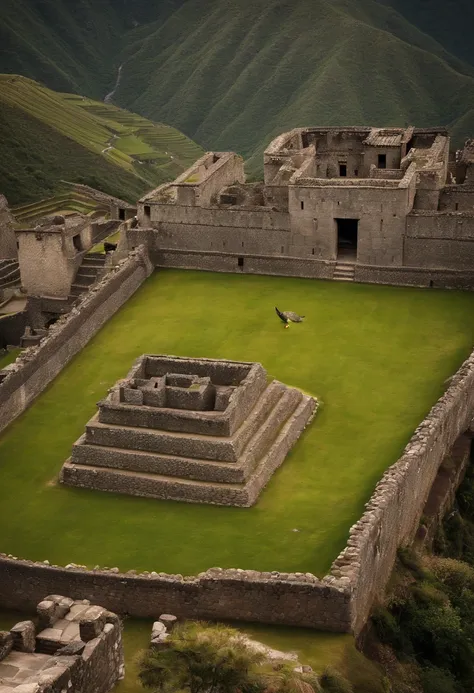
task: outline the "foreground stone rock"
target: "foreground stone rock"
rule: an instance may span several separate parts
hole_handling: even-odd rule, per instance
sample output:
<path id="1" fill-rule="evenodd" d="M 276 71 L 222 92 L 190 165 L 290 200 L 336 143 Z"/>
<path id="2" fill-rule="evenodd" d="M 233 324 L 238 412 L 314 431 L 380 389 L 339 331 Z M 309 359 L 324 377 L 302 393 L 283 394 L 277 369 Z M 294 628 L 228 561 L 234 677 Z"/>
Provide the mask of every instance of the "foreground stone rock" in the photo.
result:
<path id="1" fill-rule="evenodd" d="M 24 621 L 15 625 L 9 633 L 0 632 L 0 693 L 64 693 L 108 693 L 124 675 L 123 652 L 120 620 L 116 615 L 100 607 L 51 594 L 38 605 L 39 629 L 37 633 L 33 621 Z"/>
<path id="2" fill-rule="evenodd" d="M 137 359 L 125 380 L 120 381 L 99 404 L 99 412 L 88 422 L 85 433 L 74 445 L 71 458 L 65 462 L 60 475 L 61 482 L 68 485 L 156 498 L 202 503 L 248 507 L 255 503 L 260 492 L 280 465 L 316 412 L 317 400 L 275 380 L 269 382 L 264 368 L 258 363 L 145 355 Z"/>

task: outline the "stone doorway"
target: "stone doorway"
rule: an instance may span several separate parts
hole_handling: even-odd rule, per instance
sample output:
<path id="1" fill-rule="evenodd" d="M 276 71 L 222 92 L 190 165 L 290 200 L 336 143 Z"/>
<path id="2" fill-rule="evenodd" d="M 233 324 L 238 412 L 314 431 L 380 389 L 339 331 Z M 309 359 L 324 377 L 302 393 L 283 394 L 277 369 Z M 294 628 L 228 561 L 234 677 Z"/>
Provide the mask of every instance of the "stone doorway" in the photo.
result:
<path id="1" fill-rule="evenodd" d="M 355 262 L 357 258 L 358 228 L 359 219 L 337 218 L 339 219 L 335 219 L 337 228 L 337 259 Z"/>

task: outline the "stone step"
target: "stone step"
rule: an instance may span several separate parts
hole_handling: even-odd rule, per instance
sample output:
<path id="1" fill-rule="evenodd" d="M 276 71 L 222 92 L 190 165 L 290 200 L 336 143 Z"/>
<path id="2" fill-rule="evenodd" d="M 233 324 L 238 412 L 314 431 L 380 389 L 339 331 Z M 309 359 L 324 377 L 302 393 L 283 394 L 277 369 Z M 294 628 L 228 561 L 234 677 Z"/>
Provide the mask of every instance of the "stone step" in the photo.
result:
<path id="1" fill-rule="evenodd" d="M 71 295 L 76 296 L 76 297 L 88 291 L 88 286 L 74 283 L 71 287 Z"/>
<path id="2" fill-rule="evenodd" d="M 119 425 L 101 422 L 97 413 L 86 425 L 86 443 L 152 452 L 171 454 L 178 456 L 189 457 L 192 448 L 195 457 L 219 461 L 236 462 L 245 447 L 261 425 L 263 425 L 276 401 L 278 392 L 282 392 L 287 388 L 277 381 L 273 381 L 264 393 L 243 423 L 232 436 L 224 437 L 179 431 L 161 430 L 131 426 Z M 270 388 L 271 396 L 267 393 Z"/>
<path id="3" fill-rule="evenodd" d="M 74 446 L 70 460 L 72 464 L 81 464 L 148 473 L 161 474 L 192 479 L 228 483 L 241 483 L 246 479 L 259 460 L 265 453 L 275 438 L 281 427 L 293 413 L 303 397 L 301 392 L 292 388 L 283 392 L 269 413 L 264 423 L 258 429 L 251 439 L 237 462 L 215 461 L 160 453 L 156 454 L 143 451 L 87 444 L 83 435 Z"/>
<path id="4" fill-rule="evenodd" d="M 61 482 L 70 485 L 132 495 L 168 500 L 248 507 L 254 503 L 260 491 L 268 481 L 274 471 L 283 461 L 289 450 L 316 411 L 316 402 L 311 397 L 301 395 L 301 400 L 295 411 L 280 429 L 276 438 L 265 455 L 260 461 L 248 481 L 244 484 L 207 482 L 133 471 L 104 468 L 92 465 L 74 465 L 68 460 L 63 466 L 60 478 Z"/>
<path id="5" fill-rule="evenodd" d="M 78 268 L 76 276 L 88 276 L 96 278 L 100 270 L 100 266 L 86 266 L 82 265 Z"/>
<path id="6" fill-rule="evenodd" d="M 336 282 L 352 282 L 354 281 L 354 277 L 350 277 L 338 276 L 333 275 L 333 280 Z"/>
<path id="7" fill-rule="evenodd" d="M 81 275 L 77 274 L 74 281 L 74 284 L 86 287 L 88 287 L 95 283 L 96 279 L 96 277 L 88 275 Z"/>
<path id="8" fill-rule="evenodd" d="M 257 416 L 262 421 L 278 400 L 284 387 L 280 382 L 272 381 L 269 385 L 263 378 L 261 383 L 250 399 L 240 407 L 239 418 L 234 420 L 231 424 L 225 412 L 170 409 L 166 407 L 159 408 L 142 405 L 113 404 L 106 401 L 101 402 L 99 408 L 98 421 L 105 424 L 126 425 L 134 427 L 201 434 L 222 437 L 226 437 L 242 424 L 238 422 L 251 416 Z"/>
<path id="9" fill-rule="evenodd" d="M 81 266 L 90 265 L 90 266 L 99 267 L 105 265 L 106 255 L 101 253 L 102 254 L 86 254 L 83 258 Z"/>

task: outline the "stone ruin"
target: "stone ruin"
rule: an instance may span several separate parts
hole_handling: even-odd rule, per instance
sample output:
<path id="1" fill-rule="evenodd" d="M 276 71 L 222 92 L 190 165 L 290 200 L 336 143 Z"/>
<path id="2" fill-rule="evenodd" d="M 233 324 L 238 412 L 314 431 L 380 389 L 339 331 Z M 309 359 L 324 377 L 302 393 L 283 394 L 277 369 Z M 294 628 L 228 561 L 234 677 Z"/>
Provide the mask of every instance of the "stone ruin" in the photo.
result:
<path id="1" fill-rule="evenodd" d="M 0 632 L 0 693 L 72 693 L 108 693 L 124 674 L 121 622 L 117 615 L 99 606 L 91 605 L 88 600 L 77 601 L 58 595 L 49 595 L 37 606 L 37 623 L 31 620 L 19 622 L 8 632 Z"/>
<path id="2" fill-rule="evenodd" d="M 317 411 L 317 400 L 275 380 L 269 381 L 265 369 L 258 363 L 145 355 L 136 360 L 126 379 L 118 382 L 98 405 L 99 411 L 87 424 L 85 434 L 74 444 L 71 457 L 64 463 L 60 476 L 61 482 L 67 485 L 162 499 L 250 507 Z"/>

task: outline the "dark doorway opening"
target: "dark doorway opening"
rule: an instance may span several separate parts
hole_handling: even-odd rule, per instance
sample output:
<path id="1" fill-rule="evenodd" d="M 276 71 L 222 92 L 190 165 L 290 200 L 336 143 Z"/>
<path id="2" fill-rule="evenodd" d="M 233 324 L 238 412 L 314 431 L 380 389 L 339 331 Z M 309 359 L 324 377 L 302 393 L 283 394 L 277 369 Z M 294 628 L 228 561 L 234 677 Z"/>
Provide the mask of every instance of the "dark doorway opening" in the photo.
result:
<path id="1" fill-rule="evenodd" d="M 347 175 L 347 165 L 345 164 L 339 164 L 339 173 L 340 177 L 346 177 Z"/>
<path id="2" fill-rule="evenodd" d="M 351 259 L 355 261 L 357 257 L 358 229 L 359 219 L 339 219 L 335 219 L 337 227 L 337 241 L 338 259 L 343 258 Z"/>
<path id="3" fill-rule="evenodd" d="M 242 257 L 238 257 L 238 266 L 243 272 L 244 264 L 244 258 Z"/>
<path id="4" fill-rule="evenodd" d="M 82 251 L 82 245 L 81 238 L 80 234 L 78 234 L 73 236 L 73 244 L 74 248 L 78 251 Z"/>
<path id="5" fill-rule="evenodd" d="M 145 222 L 150 222 L 151 210 L 150 206 L 148 205 L 144 205 L 144 212 Z"/>
<path id="6" fill-rule="evenodd" d="M 386 167 L 386 154 L 379 154 L 378 157 L 378 168 L 381 169 L 385 169 Z"/>
<path id="7" fill-rule="evenodd" d="M 125 220 L 125 209 L 121 208 L 119 208 L 119 220 Z"/>

